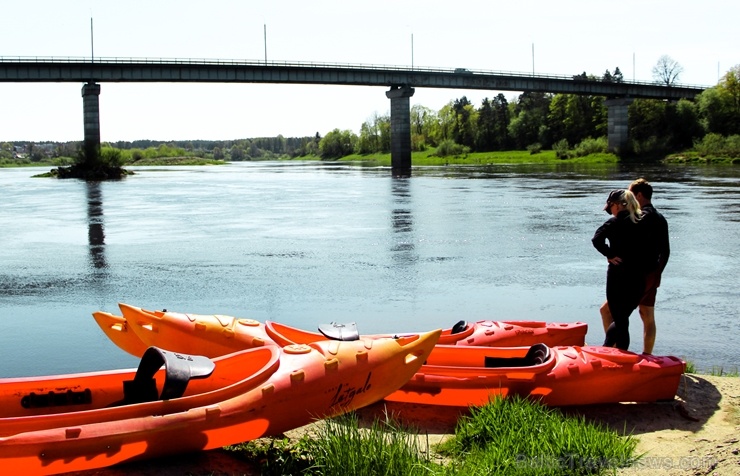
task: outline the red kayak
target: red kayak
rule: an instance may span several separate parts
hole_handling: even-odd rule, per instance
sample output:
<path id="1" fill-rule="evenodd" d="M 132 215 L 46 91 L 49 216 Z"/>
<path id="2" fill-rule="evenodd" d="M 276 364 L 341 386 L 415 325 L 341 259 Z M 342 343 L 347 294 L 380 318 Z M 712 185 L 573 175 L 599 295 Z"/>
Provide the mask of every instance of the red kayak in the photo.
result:
<path id="1" fill-rule="evenodd" d="M 422 368 L 400 389 L 384 399 L 391 401 L 437 405 L 458 406 L 483 405 L 496 395 L 517 395 L 536 399 L 547 405 L 560 406 L 626 402 L 650 402 L 674 399 L 686 363 L 673 356 L 652 356 L 598 346 L 570 346 L 548 347 L 542 343 L 529 347 L 507 348 L 461 347 L 457 346 L 436 346 Z"/>

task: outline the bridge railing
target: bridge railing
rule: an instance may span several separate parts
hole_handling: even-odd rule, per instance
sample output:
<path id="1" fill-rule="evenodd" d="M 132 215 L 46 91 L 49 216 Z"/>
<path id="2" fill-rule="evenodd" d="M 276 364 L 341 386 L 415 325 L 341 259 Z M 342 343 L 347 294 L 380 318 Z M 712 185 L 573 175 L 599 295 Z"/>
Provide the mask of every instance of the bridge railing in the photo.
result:
<path id="1" fill-rule="evenodd" d="M 0 56 L 0 63 L 22 63 L 77 64 L 151 64 L 174 65 L 196 65 L 268 67 L 308 68 L 331 69 L 343 69 L 431 73 L 476 74 L 525 78 L 535 78 L 565 80 L 574 80 L 576 75 L 561 75 L 493 70 L 415 66 L 405 66 L 381 64 L 365 64 L 320 62 L 231 59 L 181 58 L 112 57 L 64 57 L 26 56 Z M 653 81 L 641 81 L 621 81 L 626 84 L 645 85 L 653 86 L 660 83 Z M 706 89 L 711 86 L 702 85 L 682 84 L 677 83 L 671 86 Z M 597 79 L 581 79 L 585 81 L 602 81 Z"/>

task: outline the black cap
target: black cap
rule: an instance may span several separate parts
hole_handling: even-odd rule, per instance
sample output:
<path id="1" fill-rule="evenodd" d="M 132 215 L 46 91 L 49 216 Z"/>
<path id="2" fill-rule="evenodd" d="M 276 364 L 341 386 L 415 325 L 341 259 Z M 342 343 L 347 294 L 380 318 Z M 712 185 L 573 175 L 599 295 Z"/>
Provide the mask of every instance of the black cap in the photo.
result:
<path id="1" fill-rule="evenodd" d="M 615 189 L 610 192 L 605 205 L 604 210 L 608 212 L 608 209 L 612 203 L 618 202 L 622 200 L 625 191 L 622 189 Z"/>

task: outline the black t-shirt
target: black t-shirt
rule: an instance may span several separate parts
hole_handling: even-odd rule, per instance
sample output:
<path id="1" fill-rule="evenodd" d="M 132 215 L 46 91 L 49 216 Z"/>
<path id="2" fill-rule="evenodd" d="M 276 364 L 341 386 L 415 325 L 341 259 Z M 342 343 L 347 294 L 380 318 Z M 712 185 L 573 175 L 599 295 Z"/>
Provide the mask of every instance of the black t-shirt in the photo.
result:
<path id="1" fill-rule="evenodd" d="M 643 233 L 645 239 L 644 248 L 645 256 L 648 263 L 648 271 L 656 270 L 662 272 L 668 261 L 670 254 L 670 246 L 667 220 L 650 203 L 642 207 L 643 215 L 639 225 L 645 229 Z"/>
<path id="2" fill-rule="evenodd" d="M 593 246 L 601 253 L 609 259 L 616 257 L 621 258 L 622 262 L 619 267 L 624 270 L 649 271 L 652 258 L 646 257 L 647 249 L 644 245 L 645 235 L 648 227 L 641 226 L 640 222 L 636 223 L 632 222 L 628 211 L 624 210 L 613 216 L 597 229 L 592 239 Z"/>

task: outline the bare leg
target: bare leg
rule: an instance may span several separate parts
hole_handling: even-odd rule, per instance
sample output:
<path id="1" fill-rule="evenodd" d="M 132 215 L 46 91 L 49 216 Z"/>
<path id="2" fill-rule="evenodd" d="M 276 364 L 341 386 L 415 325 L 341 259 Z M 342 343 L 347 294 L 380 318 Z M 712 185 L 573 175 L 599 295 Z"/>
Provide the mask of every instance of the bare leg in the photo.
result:
<path id="1" fill-rule="evenodd" d="M 602 305 L 599 310 L 600 314 L 601 314 L 604 331 L 606 332 L 613 321 L 613 319 L 607 301 L 605 301 Z"/>
<path id="2" fill-rule="evenodd" d="M 654 306 L 649 306 L 639 305 L 639 312 L 644 326 L 643 353 L 648 354 L 652 354 L 656 336 L 656 326 L 654 318 Z"/>

